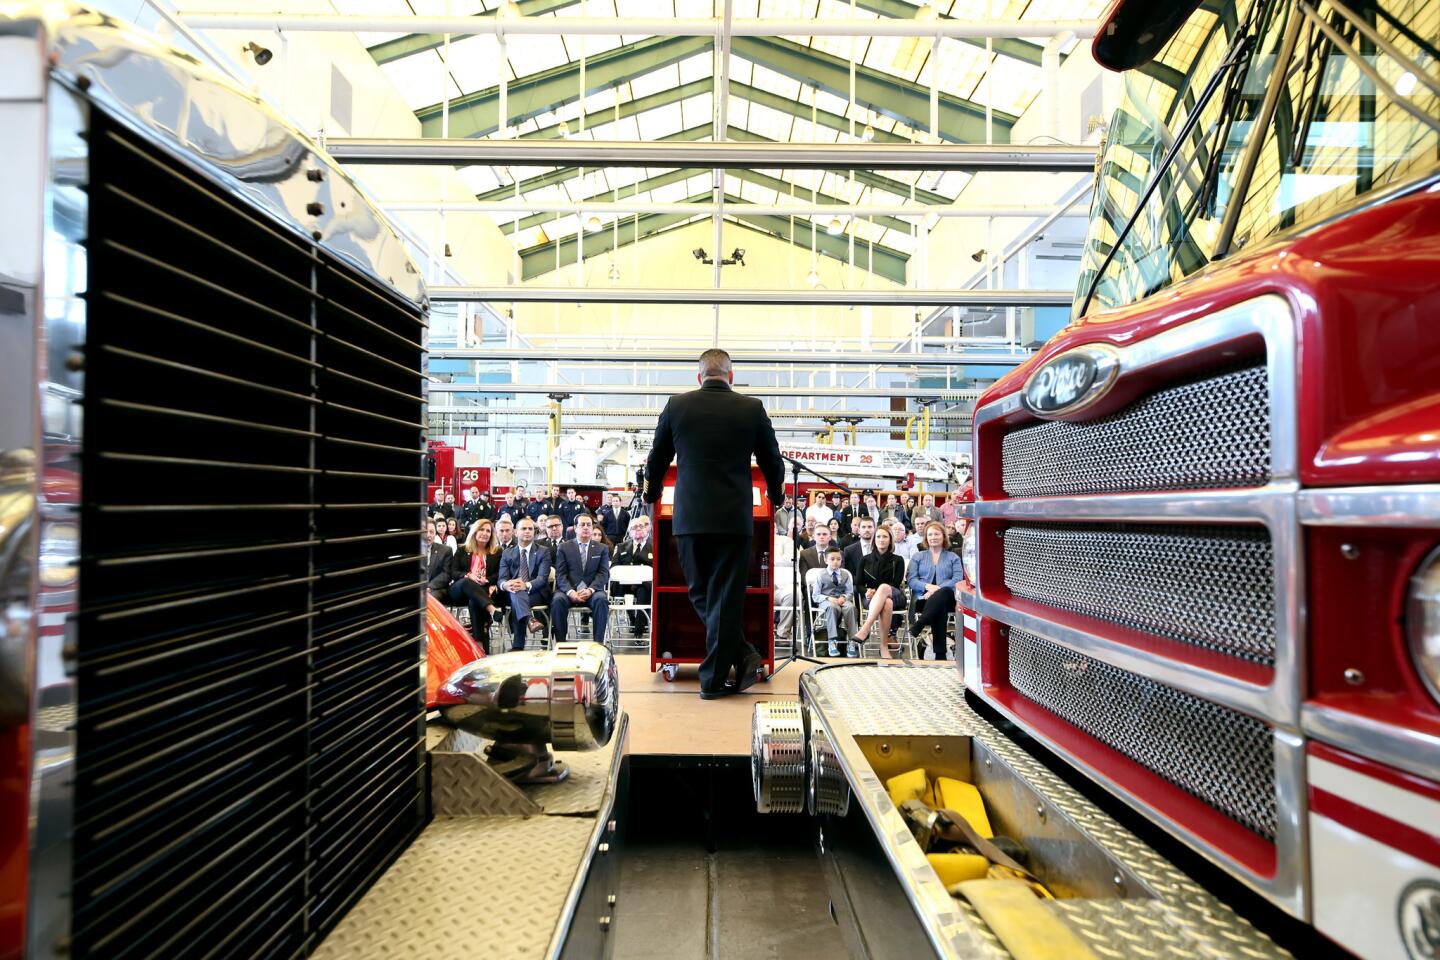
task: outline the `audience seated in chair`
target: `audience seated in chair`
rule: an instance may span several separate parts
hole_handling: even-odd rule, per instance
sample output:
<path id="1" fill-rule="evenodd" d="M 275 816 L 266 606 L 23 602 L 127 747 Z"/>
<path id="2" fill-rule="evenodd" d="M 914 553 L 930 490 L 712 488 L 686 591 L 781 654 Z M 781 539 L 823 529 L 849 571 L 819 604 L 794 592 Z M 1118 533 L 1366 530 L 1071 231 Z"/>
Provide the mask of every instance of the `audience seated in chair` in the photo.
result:
<path id="1" fill-rule="evenodd" d="M 551 591 L 549 579 L 552 567 L 548 550 L 534 542 L 535 522 L 526 516 L 516 527 L 517 543 L 503 554 L 498 572 L 501 588 L 508 593 L 514 617 L 514 630 L 512 650 L 524 650 L 528 631 L 539 632 L 543 627 L 533 613 L 545 610 L 549 604 Z"/>
<path id="2" fill-rule="evenodd" d="M 838 547 L 831 546 L 825 553 L 826 568 L 807 578 L 810 589 L 810 599 L 816 608 L 817 628 L 824 627 L 827 636 L 829 656 L 839 656 L 840 628 L 842 621 L 846 638 L 854 638 L 859 625 L 856 605 L 854 599 L 855 586 L 848 570 L 844 570 L 842 553 Z M 859 655 L 854 650 L 850 655 Z"/>
<path id="3" fill-rule="evenodd" d="M 608 619 L 610 560 L 608 547 L 592 538 L 596 528 L 592 517 L 582 513 L 575 519 L 576 540 L 560 544 L 555 555 L 556 589 L 550 605 L 553 632 L 557 643 L 567 641 L 569 608 L 576 605 L 587 607 L 594 619 L 594 636 L 598 642 L 605 638 Z"/>

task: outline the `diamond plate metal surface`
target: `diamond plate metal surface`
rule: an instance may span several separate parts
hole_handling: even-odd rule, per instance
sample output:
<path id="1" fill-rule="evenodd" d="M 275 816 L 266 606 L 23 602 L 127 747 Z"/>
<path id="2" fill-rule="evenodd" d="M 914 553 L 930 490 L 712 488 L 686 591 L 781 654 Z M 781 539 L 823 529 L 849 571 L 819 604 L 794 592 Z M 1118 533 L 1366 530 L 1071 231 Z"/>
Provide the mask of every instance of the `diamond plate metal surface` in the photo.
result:
<path id="1" fill-rule="evenodd" d="M 1143 881 L 1155 895 L 1155 899 L 1072 899 L 1047 903 L 1100 956 L 1108 960 L 1131 957 L 1278 960 L 1290 955 L 1082 796 L 971 710 L 963 699 L 963 685 L 956 671 L 910 666 L 860 665 L 812 672 L 818 700 L 855 735 L 969 735 L 977 737 L 1040 795 Z M 1001 960 L 1011 956 L 967 902 L 952 897 L 937 921 L 956 933 L 954 940 L 970 946 L 965 956 Z M 915 844 L 903 827 L 885 840 L 892 845 Z M 856 792 L 857 802 L 871 802 L 867 795 Z"/>
<path id="2" fill-rule="evenodd" d="M 489 768 L 482 756 L 477 753 L 437 750 L 431 752 L 431 801 L 435 817 L 530 816 L 543 813 L 542 807 L 503 776 Z"/>
<path id="3" fill-rule="evenodd" d="M 604 749 L 593 751 L 559 753 L 555 756 L 567 765 L 571 773 L 562 783 L 527 786 L 522 789 L 526 796 L 541 806 L 547 814 L 558 815 L 595 814 L 602 808 L 611 780 L 610 775 L 620 737 L 614 737 Z"/>
<path id="4" fill-rule="evenodd" d="M 1116 413 L 1089 422 L 1051 421 L 1015 430 L 1004 437 L 1002 447 L 1002 484 L 1009 497 L 1112 492 L 1244 487 L 1264 484 L 1271 474 L 1271 437 L 1267 371 L 1262 364 L 1164 388 L 1145 396 Z"/>
<path id="5" fill-rule="evenodd" d="M 967 722 L 967 715 L 975 717 L 964 704 L 962 679 L 959 670 L 943 667 L 909 667 L 902 665 L 863 664 L 813 670 L 815 676 L 824 678 L 824 688 L 853 734 L 934 735 L 968 735 L 978 733 L 984 725 Z"/>
<path id="6" fill-rule="evenodd" d="M 312 955 L 321 960 L 352 960 L 370 958 L 411 958 L 428 960 L 465 954 L 483 955 L 488 960 L 531 960 L 544 956 L 594 829 L 594 819 L 583 817 L 477 817 L 434 820 L 373 886 Z M 481 882 L 484 872 L 521 864 L 524 870 L 510 882 Z M 473 881 L 484 890 L 483 901 L 467 895 Z"/>
<path id="7" fill-rule="evenodd" d="M 1278 824 L 1272 729 L 1260 721 L 1158 683 L 1150 679 L 1083 656 L 1014 627 L 1009 632 L 1009 675 L 1014 690 L 1272 841 Z"/>
<path id="8" fill-rule="evenodd" d="M 1126 524 L 1016 524 L 1005 529 L 1004 581 L 1015 596 L 1257 662 L 1273 664 L 1276 644 L 1276 607 L 1273 552 L 1268 529 Z"/>

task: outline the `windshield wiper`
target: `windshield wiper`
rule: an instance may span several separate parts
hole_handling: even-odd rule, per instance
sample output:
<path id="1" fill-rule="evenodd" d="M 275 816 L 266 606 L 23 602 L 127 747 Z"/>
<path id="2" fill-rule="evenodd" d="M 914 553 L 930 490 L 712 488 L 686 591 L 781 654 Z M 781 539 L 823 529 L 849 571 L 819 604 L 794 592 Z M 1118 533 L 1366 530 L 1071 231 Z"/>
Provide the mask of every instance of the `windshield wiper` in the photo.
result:
<path id="1" fill-rule="evenodd" d="M 1095 295 L 1105 272 L 1116 257 L 1164 176 L 1195 128 L 1206 106 L 1230 71 L 1246 59 L 1255 42 L 1255 34 L 1245 29 L 1237 35 L 1225 57 L 1215 70 L 1160 163 L 1153 172 L 1150 181 L 1140 196 L 1135 208 L 1118 235 L 1109 252 L 1095 272 L 1082 305 L 1076 316 L 1084 317 Z"/>

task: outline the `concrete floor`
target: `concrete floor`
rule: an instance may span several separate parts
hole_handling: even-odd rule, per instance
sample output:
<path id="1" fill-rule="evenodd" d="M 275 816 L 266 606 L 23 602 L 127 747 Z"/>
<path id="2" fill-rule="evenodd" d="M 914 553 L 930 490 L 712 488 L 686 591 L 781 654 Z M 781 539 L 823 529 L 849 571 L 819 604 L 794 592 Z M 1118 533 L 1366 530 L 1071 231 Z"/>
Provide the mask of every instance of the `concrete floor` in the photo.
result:
<path id="1" fill-rule="evenodd" d="M 807 843 L 739 847 L 708 853 L 701 842 L 647 842 L 627 844 L 623 855 L 620 890 L 623 903 L 617 902 L 614 949 L 616 960 L 725 960 L 843 958 L 847 953 L 828 911 L 829 896 L 814 852 Z"/>

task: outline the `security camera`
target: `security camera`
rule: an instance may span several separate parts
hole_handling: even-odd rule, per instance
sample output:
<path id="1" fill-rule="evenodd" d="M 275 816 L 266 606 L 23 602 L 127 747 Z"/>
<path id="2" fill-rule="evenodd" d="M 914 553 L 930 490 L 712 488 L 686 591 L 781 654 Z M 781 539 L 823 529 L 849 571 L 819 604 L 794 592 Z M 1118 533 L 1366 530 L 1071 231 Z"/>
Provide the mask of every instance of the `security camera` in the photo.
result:
<path id="1" fill-rule="evenodd" d="M 707 254 L 704 248 L 696 248 L 691 252 L 695 259 L 702 261 L 706 260 Z"/>
<path id="2" fill-rule="evenodd" d="M 253 41 L 246 45 L 245 50 L 251 54 L 257 66 L 264 66 L 270 62 L 273 57 L 273 52 L 269 49 Z"/>

